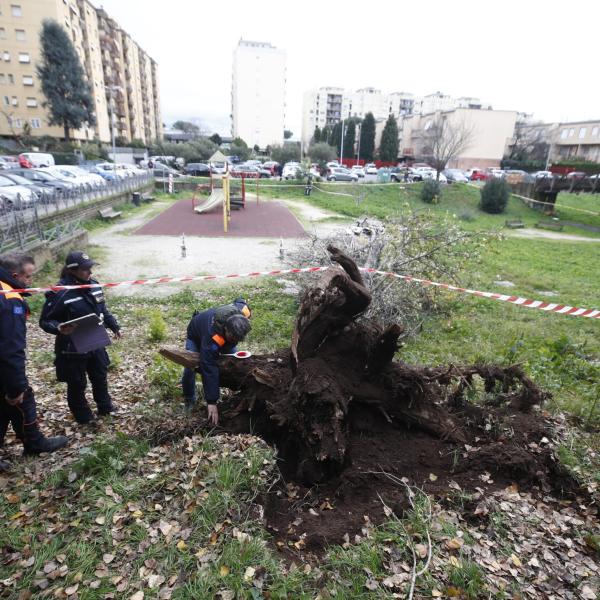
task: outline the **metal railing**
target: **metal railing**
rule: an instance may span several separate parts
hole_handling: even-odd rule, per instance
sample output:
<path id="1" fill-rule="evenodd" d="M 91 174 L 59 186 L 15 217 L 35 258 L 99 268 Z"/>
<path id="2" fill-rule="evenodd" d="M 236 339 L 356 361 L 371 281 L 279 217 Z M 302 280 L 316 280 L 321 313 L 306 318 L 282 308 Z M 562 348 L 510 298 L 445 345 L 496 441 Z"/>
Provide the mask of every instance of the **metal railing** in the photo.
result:
<path id="1" fill-rule="evenodd" d="M 72 234 L 81 227 L 81 218 L 76 216 L 59 224 L 53 223 L 51 227 L 44 228 L 43 223 L 47 217 L 77 206 L 83 207 L 110 197 L 135 191 L 154 183 L 154 177 L 150 172 L 113 181 L 108 181 L 103 184 L 87 184 L 63 190 L 45 189 L 30 199 L 26 199 L 19 195 L 10 199 L 2 194 L 0 189 L 0 254 L 16 250 L 24 250 L 41 241 L 55 241 Z"/>

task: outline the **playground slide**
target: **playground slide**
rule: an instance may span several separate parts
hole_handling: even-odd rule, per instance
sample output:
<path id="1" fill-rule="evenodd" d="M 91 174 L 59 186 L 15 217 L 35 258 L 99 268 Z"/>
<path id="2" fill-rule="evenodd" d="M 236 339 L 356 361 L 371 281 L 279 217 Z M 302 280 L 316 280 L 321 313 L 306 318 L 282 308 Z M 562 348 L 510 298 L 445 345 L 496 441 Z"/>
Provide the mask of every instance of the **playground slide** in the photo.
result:
<path id="1" fill-rule="evenodd" d="M 195 207 L 194 210 L 198 214 L 209 211 L 214 208 L 223 204 L 224 199 L 223 190 L 224 189 L 220 188 L 218 189 L 214 189 L 209 197 L 206 202 L 202 204 Z"/>

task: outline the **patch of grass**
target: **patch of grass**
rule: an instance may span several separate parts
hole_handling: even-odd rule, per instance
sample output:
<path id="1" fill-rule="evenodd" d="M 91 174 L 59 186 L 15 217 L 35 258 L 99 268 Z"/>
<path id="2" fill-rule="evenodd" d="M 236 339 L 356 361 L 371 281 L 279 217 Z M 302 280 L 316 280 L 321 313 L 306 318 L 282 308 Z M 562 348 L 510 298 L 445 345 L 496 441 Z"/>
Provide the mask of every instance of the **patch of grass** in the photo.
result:
<path id="1" fill-rule="evenodd" d="M 181 399 L 182 395 L 180 384 L 182 373 L 182 368 L 173 362 L 166 359 L 160 355 L 156 354 L 147 372 L 147 377 L 150 384 L 158 396 L 160 400 L 175 399 Z"/>
<path id="2" fill-rule="evenodd" d="M 561 219 L 585 224 L 600 227 L 600 194 L 594 194 L 561 192 L 557 198 L 556 205 L 556 209 Z"/>
<path id="3" fill-rule="evenodd" d="M 159 309 L 154 309 L 149 313 L 148 339 L 152 342 L 163 342 L 167 337 L 167 325 Z"/>
<path id="4" fill-rule="evenodd" d="M 475 600 L 486 595 L 485 575 L 481 567 L 472 561 L 462 557 L 459 566 L 450 566 L 448 574 L 450 584 L 458 590 L 460 594 L 468 600 Z"/>

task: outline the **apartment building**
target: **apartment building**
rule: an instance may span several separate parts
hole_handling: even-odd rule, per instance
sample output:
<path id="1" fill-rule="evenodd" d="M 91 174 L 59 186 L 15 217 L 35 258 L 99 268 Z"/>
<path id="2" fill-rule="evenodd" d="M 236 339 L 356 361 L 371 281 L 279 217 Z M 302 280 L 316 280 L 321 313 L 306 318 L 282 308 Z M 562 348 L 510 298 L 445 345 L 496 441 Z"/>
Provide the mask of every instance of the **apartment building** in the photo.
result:
<path id="1" fill-rule="evenodd" d="M 129 140 L 137 138 L 149 143 L 162 135 L 157 65 L 122 28 L 101 9 L 96 9 L 89 0 L 11 0 L 0 4 L 0 136 L 9 137 L 22 133 L 26 125 L 34 136 L 46 135 L 59 138 L 64 135 L 61 127 L 48 125 L 48 113 L 43 107 L 44 97 L 36 73 L 36 67 L 41 57 L 39 36 L 44 19 L 52 19 L 61 24 L 70 36 L 85 72 L 92 92 L 97 124 L 71 132 L 73 139 L 111 141 L 111 114 L 115 124 L 115 134 Z"/>
<path id="2" fill-rule="evenodd" d="M 471 132 L 471 141 L 461 154 L 447 166 L 454 168 L 465 168 L 476 167 L 483 168 L 500 166 L 507 142 L 513 135 L 518 112 L 514 111 L 490 110 L 475 108 L 457 108 L 447 111 L 438 111 L 423 115 L 417 114 L 405 117 L 401 123 L 400 142 L 400 151 L 401 155 L 419 160 L 425 158 L 426 152 L 425 145 L 427 137 L 427 131 L 437 119 L 446 119 L 450 125 L 456 128 L 461 127 Z"/>
<path id="3" fill-rule="evenodd" d="M 412 113 L 415 100 L 413 95 L 405 92 L 384 93 L 380 90 L 370 87 L 352 90 L 336 87 L 322 87 L 305 92 L 303 99 L 302 138 L 304 145 L 309 144 L 317 125 L 320 129 L 326 126 L 331 126 L 340 121 L 352 117 L 362 118 L 371 111 L 377 121 L 385 121 L 391 113 L 399 120 L 405 115 Z"/>
<path id="4" fill-rule="evenodd" d="M 282 144 L 284 138 L 285 116 L 286 52 L 268 43 L 240 40 L 234 51 L 233 58 L 231 102 L 232 102 L 231 125 L 232 136 L 241 138 L 251 147 L 257 146 L 263 150 L 268 146 Z"/>
<path id="5" fill-rule="evenodd" d="M 583 121 L 558 123 L 553 130 L 554 134 L 552 141 L 551 154 L 551 159 L 557 161 L 567 159 L 578 159 L 600 163 L 600 120 L 591 120 L 589 121 Z"/>

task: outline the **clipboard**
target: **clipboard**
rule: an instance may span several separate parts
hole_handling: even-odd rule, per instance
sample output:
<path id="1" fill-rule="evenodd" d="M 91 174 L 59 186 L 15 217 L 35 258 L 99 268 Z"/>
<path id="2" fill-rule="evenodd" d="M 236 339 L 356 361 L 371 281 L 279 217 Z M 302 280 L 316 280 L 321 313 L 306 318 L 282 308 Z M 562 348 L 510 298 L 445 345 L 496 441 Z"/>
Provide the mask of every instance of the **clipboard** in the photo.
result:
<path id="1" fill-rule="evenodd" d="M 111 341 L 104 326 L 103 315 L 99 316 L 94 313 L 89 314 L 64 323 L 62 325 L 71 325 L 76 326 L 74 330 L 69 336 L 77 353 L 87 353 L 110 345 Z"/>

